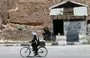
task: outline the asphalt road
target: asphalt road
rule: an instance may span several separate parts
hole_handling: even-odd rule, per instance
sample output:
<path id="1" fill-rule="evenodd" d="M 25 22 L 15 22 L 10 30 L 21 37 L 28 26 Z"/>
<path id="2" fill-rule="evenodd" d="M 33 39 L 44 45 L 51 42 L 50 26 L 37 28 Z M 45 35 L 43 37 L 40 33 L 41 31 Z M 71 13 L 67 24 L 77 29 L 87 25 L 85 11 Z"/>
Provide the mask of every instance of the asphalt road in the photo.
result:
<path id="1" fill-rule="evenodd" d="M 17 46 L 11 47 L 0 46 L 0 58 L 90 58 L 90 45 L 75 45 L 71 46 L 46 46 L 48 50 L 48 55 L 45 57 L 21 57 L 19 53 L 21 47 L 18 46 L 17 48 Z"/>

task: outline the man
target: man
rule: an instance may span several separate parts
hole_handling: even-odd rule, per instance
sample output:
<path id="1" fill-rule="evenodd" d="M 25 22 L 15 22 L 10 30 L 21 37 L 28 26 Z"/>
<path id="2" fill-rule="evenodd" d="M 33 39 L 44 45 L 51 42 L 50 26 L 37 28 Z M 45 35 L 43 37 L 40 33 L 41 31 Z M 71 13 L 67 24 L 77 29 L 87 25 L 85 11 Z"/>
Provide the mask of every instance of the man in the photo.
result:
<path id="1" fill-rule="evenodd" d="M 48 41 L 49 40 L 50 42 L 51 38 L 51 33 L 48 27 L 46 27 L 42 30 L 44 30 L 43 34 L 44 38 L 44 40 Z"/>
<path id="2" fill-rule="evenodd" d="M 33 49 L 35 55 L 34 56 L 38 55 L 38 51 L 37 53 L 38 49 L 38 46 L 39 40 L 35 31 L 32 32 L 33 38 L 31 42 L 31 45 Z"/>

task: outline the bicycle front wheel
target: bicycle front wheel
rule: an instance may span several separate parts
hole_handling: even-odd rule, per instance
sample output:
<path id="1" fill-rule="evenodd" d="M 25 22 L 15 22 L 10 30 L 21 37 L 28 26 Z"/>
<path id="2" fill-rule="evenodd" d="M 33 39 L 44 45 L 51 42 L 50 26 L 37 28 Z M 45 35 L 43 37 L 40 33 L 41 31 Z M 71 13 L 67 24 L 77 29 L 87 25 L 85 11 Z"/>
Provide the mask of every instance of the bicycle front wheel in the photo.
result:
<path id="1" fill-rule="evenodd" d="M 38 55 L 42 57 L 44 57 L 48 54 L 48 50 L 44 47 L 40 47 L 38 50 Z"/>
<path id="2" fill-rule="evenodd" d="M 20 49 L 20 54 L 22 57 L 26 57 L 30 55 L 31 51 L 28 47 L 24 47 Z"/>

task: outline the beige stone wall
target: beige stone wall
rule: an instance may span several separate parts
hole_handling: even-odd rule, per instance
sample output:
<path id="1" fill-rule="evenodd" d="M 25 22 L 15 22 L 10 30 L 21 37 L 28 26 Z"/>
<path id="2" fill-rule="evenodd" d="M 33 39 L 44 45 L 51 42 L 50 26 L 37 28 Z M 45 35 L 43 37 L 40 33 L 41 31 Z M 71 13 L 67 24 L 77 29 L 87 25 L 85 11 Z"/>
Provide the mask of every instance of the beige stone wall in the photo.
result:
<path id="1" fill-rule="evenodd" d="M 52 26 L 52 20 L 49 14 L 50 11 L 49 8 L 51 6 L 61 2 L 61 0 L 0 0 L 0 12 L 3 18 L 3 20 L 9 21 L 8 20 L 8 18 L 10 22 L 16 22 L 25 23 L 38 22 L 43 23 L 43 26 L 50 26 L 48 27 Z M 73 0 L 79 2 L 84 3 L 90 6 L 89 4 L 90 4 L 89 0 Z M 88 13 L 90 16 L 90 11 L 89 13 L 90 7 L 88 7 Z M 9 15 L 9 19 L 8 17 Z"/>
<path id="2" fill-rule="evenodd" d="M 29 40 L 30 37 L 28 36 L 32 33 L 28 32 L 31 31 L 28 29 L 34 29 L 34 28 L 38 29 L 41 28 L 41 29 L 45 26 L 50 26 L 48 27 L 52 26 L 52 20 L 49 14 L 50 10 L 49 11 L 49 7 L 61 2 L 61 0 L 0 0 L 0 15 L 2 15 L 2 19 L 8 21 L 8 18 L 10 22 L 18 22 L 23 23 L 36 22 L 40 22 L 45 23 L 41 26 L 33 26 L 35 27 L 31 26 L 27 26 L 27 29 L 30 31 L 20 31 L 16 30 L 17 24 L 15 26 L 12 24 L 11 23 L 8 27 L 7 25 L 5 26 L 6 28 L 4 31 L 0 32 L 1 35 L 0 38 L 1 36 L 0 40 L 2 38 L 6 39 L 21 40 Z M 90 3 L 90 2 L 87 1 L 90 1 L 90 0 L 74 0 L 77 1 L 81 1 L 79 2 L 84 1 L 82 2 L 86 1 L 89 6 L 89 8 L 88 10 L 90 10 L 90 5 L 89 5 Z M 90 13 L 89 11 L 87 12 Z M 9 14 L 9 19 L 8 17 Z"/>
<path id="3" fill-rule="evenodd" d="M 50 13 L 49 7 L 55 4 L 60 2 L 60 0 L 9 0 L 9 14 L 10 18 L 9 21 L 14 22 L 12 21 L 17 22 L 27 23 L 32 22 L 40 22 L 45 23 L 42 25 L 47 26 L 51 26 L 52 21 L 50 16 L 49 15 L 49 11 Z"/>
<path id="4" fill-rule="evenodd" d="M 4 20 L 8 21 L 8 14 L 9 16 L 9 21 L 12 22 L 28 23 L 33 22 L 39 22 L 43 23 L 44 26 L 51 26 L 52 24 L 51 25 L 52 21 L 52 20 L 49 14 L 50 11 L 49 8 L 51 6 L 61 2 L 61 0 L 0 0 L 0 12 L 3 17 Z M 88 4 L 89 6 L 90 2 L 87 2 L 90 0 L 73 0 L 75 1 L 87 4 Z M 89 10 L 88 13 L 90 14 Z M 90 10 L 90 8 L 87 9 Z"/>
<path id="5" fill-rule="evenodd" d="M 0 11 L 6 20 L 8 19 L 8 13 L 6 12 L 9 12 L 9 21 L 14 22 L 28 23 L 26 22 L 30 23 L 28 22 L 40 22 L 44 23 L 45 24 L 42 24 L 47 26 L 48 24 L 51 25 L 52 21 L 50 16 L 49 15 L 49 11 L 50 13 L 49 7 L 56 4 L 61 2 L 61 0 L 0 0 Z M 90 2 L 88 2 L 89 0 L 73 0 L 78 2 L 80 2 L 78 1 L 85 3 L 85 1 L 88 3 L 86 4 L 90 4 Z"/>
<path id="6" fill-rule="evenodd" d="M 1 16 L 2 20 L 6 20 L 8 17 L 8 15 L 7 10 L 8 12 L 7 0 L 0 0 L 0 18 Z"/>

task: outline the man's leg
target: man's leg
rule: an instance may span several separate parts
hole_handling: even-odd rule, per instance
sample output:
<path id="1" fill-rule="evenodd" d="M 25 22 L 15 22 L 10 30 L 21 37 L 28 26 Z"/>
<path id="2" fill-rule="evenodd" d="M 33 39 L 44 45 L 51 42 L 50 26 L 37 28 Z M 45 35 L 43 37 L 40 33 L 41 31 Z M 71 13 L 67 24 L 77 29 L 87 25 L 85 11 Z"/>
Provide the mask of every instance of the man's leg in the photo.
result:
<path id="1" fill-rule="evenodd" d="M 36 45 L 35 48 L 35 55 L 38 55 L 38 50 Z"/>
<path id="2" fill-rule="evenodd" d="M 33 51 L 35 51 L 35 44 L 31 44 Z"/>

